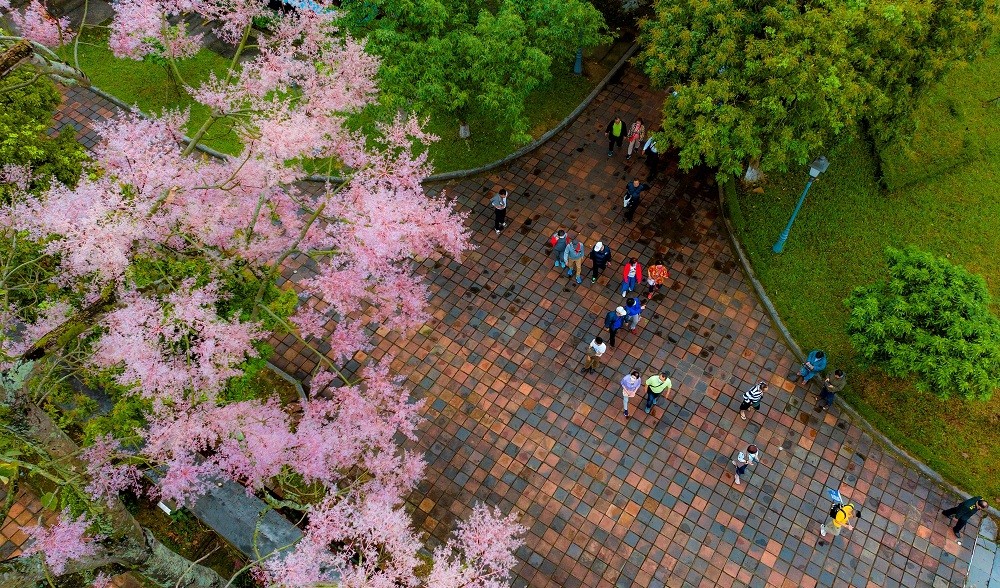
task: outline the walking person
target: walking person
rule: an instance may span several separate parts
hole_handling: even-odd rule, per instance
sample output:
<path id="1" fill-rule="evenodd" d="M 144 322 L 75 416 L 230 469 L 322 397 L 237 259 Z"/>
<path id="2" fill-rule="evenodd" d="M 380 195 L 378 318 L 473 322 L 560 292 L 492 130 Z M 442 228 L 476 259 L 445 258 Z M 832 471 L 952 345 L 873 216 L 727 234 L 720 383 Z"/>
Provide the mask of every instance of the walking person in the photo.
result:
<path id="1" fill-rule="evenodd" d="M 641 144 L 645 136 L 645 127 L 641 118 L 637 118 L 629 128 L 626 139 L 627 138 L 628 143 L 626 160 L 630 160 L 633 152 L 634 148 Z"/>
<path id="2" fill-rule="evenodd" d="M 571 239 L 564 229 L 559 229 L 550 239 L 549 243 L 553 248 L 553 252 L 555 259 L 555 267 L 558 268 L 565 267 L 563 260 L 563 254 Z"/>
<path id="3" fill-rule="evenodd" d="M 587 349 L 582 373 L 597 373 L 597 369 L 600 365 L 600 359 L 606 351 L 607 346 L 604 342 L 603 338 L 598 336 L 593 339 Z"/>
<path id="4" fill-rule="evenodd" d="M 646 279 L 647 289 L 646 296 L 647 300 L 652 299 L 653 295 L 661 289 L 665 282 L 670 277 L 668 269 L 664 265 L 658 264 L 646 267 Z"/>
<path id="5" fill-rule="evenodd" d="M 492 197 L 491 203 L 495 214 L 495 224 L 494 228 L 497 235 L 499 235 L 502 229 L 507 226 L 506 219 L 507 200 L 509 193 L 507 189 L 502 189 Z"/>
<path id="6" fill-rule="evenodd" d="M 629 399 L 635 397 L 642 384 L 639 371 L 633 370 L 621 380 L 624 411 L 624 415 L 626 419 L 629 417 L 628 404 Z"/>
<path id="7" fill-rule="evenodd" d="M 640 315 L 645 306 L 642 305 L 637 298 L 628 298 L 625 307 L 627 319 L 626 320 L 630 332 L 635 333 L 640 319 Z"/>
<path id="8" fill-rule="evenodd" d="M 961 532 L 972 516 L 988 508 L 988 503 L 980 496 L 974 496 L 964 501 L 960 504 L 956 506 L 942 511 L 942 515 L 949 518 L 949 525 L 958 520 L 952 530 L 959 545 L 962 545 L 961 538 Z"/>
<path id="9" fill-rule="evenodd" d="M 650 376 L 646 381 L 646 400 L 645 411 L 648 415 L 656 404 L 657 405 L 660 397 L 665 395 L 668 400 L 672 387 L 672 383 L 669 378 L 670 372 L 663 369 L 660 373 Z"/>
<path id="10" fill-rule="evenodd" d="M 607 313 L 605 317 L 604 323 L 609 332 L 609 345 L 613 348 L 615 347 L 616 335 L 617 331 L 623 326 L 626 313 L 625 309 L 620 306 L 614 310 Z"/>
<path id="11" fill-rule="evenodd" d="M 855 529 L 850 523 L 851 516 L 860 517 L 860 511 L 852 503 L 844 504 L 836 503 L 831 507 L 829 526 L 822 524 L 820 528 L 820 534 L 823 538 L 829 533 L 836 538 L 845 527 L 849 530 Z"/>
<path id="12" fill-rule="evenodd" d="M 642 266 L 638 262 L 636 258 L 630 258 L 629 262 L 623 267 L 623 280 L 621 288 L 623 298 L 627 298 L 627 293 L 636 289 L 638 283 L 642 281 Z"/>
<path id="13" fill-rule="evenodd" d="M 592 283 L 596 283 L 602 272 L 607 266 L 610 260 L 611 254 L 610 248 L 605 245 L 600 241 L 598 241 L 590 253 L 590 257 L 593 263 Z"/>
<path id="14" fill-rule="evenodd" d="M 760 380 L 757 384 L 744 393 L 740 409 L 740 416 L 742 420 L 747 420 L 747 416 L 746 411 L 752 407 L 759 412 L 761 405 L 761 401 L 763 394 L 767 391 L 768 387 L 767 383 Z"/>
<path id="15" fill-rule="evenodd" d="M 793 377 L 793 382 L 801 378 L 804 384 L 825 369 L 827 365 L 827 360 L 824 352 L 820 350 L 812 350 L 809 354 L 806 361 L 797 373 Z"/>
<path id="16" fill-rule="evenodd" d="M 647 140 L 642 150 L 646 157 L 645 162 L 648 172 L 646 180 L 648 182 L 652 182 L 656 177 L 659 171 L 659 161 L 660 159 L 656 143 L 652 136 L 647 139 Z"/>
<path id="17" fill-rule="evenodd" d="M 626 192 L 624 198 L 623 206 L 624 222 L 633 222 L 634 214 L 640 203 L 640 196 L 641 192 L 650 188 L 649 184 L 640 182 L 638 178 L 634 178 L 626 187 Z"/>
<path id="18" fill-rule="evenodd" d="M 609 139 L 608 150 L 608 157 L 613 156 L 615 146 L 621 147 L 625 136 L 626 130 L 625 124 L 620 117 L 616 116 L 606 127 L 606 135 Z"/>
<path id="19" fill-rule="evenodd" d="M 586 254 L 583 243 L 575 237 L 565 249 L 563 255 L 563 264 L 567 268 L 567 276 L 575 276 L 576 285 L 582 283 L 582 261 Z"/>
<path id="20" fill-rule="evenodd" d="M 750 466 L 760 462 L 760 453 L 758 447 L 754 444 L 750 444 L 745 451 L 740 451 L 736 457 L 731 463 L 735 466 L 735 485 L 741 485 L 741 476 L 745 476 Z"/>
<path id="21" fill-rule="evenodd" d="M 816 406 L 816 410 L 828 410 L 830 406 L 834 403 L 835 395 L 841 392 L 846 385 L 846 376 L 842 369 L 836 369 L 831 377 L 826 378 L 823 383 L 823 388 L 820 394 L 819 402 Z"/>

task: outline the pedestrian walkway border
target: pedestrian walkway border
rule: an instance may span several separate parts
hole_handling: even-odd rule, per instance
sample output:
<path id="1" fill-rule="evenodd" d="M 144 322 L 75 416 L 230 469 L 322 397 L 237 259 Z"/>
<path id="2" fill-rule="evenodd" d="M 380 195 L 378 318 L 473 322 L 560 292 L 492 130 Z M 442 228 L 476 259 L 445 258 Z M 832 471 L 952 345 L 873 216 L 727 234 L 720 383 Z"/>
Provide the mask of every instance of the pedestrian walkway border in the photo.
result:
<path id="1" fill-rule="evenodd" d="M 581 103 L 557 125 L 532 142 L 503 158 L 472 169 L 460 170 L 431 175 L 424 179 L 424 183 L 459 179 L 483 173 L 505 165 L 537 149 L 573 122 L 605 88 L 638 49 L 638 43 L 633 43 L 623 55 Z M 89 89 L 128 112 L 137 112 L 145 118 L 150 116 L 134 105 L 130 105 L 92 84 Z M 318 182 L 340 184 L 346 180 L 340 176 L 311 175 L 304 180 Z M 196 149 L 213 157 L 226 160 L 229 155 L 198 143 Z M 191 138 L 186 135 L 182 138 L 185 143 L 190 143 Z"/>
<path id="2" fill-rule="evenodd" d="M 801 363 L 806 360 L 806 355 L 787 329 L 761 283 L 754 272 L 750 261 L 737 237 L 730 220 L 730 207 L 727 199 L 735 198 L 735 182 L 731 179 L 725 182 L 718 182 L 719 201 L 722 219 L 732 247 L 737 256 L 740 264 L 755 292 L 777 329 L 782 335 L 791 350 Z M 968 492 L 964 491 L 945 479 L 941 475 L 914 456 L 898 446 L 860 414 L 841 397 L 840 407 L 871 436 L 903 458 L 913 467 L 941 486 L 960 496 L 966 496 Z M 1000 511 L 992 504 L 987 510 L 991 516 L 1000 518 Z"/>

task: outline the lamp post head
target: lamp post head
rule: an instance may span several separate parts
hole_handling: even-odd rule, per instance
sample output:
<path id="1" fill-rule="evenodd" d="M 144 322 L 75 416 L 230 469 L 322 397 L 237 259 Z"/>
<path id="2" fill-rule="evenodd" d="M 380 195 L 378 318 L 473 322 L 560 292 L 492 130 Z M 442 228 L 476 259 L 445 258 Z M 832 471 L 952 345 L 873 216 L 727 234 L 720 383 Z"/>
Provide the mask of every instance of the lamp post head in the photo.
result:
<path id="1" fill-rule="evenodd" d="M 815 160 L 811 163 L 809 172 L 812 179 L 814 179 L 827 170 L 829 166 L 829 162 L 825 156 L 820 156 Z"/>

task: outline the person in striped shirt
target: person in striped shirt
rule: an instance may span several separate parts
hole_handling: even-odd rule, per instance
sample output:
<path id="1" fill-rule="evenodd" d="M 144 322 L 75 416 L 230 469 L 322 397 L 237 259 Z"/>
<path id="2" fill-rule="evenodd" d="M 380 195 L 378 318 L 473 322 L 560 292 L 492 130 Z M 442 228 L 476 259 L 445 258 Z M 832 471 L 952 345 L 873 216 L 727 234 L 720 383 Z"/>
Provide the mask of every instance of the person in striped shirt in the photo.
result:
<path id="1" fill-rule="evenodd" d="M 767 391 L 768 387 L 767 383 L 763 381 L 759 381 L 756 385 L 744 393 L 742 402 L 740 406 L 740 418 L 747 421 L 746 411 L 751 407 L 758 411 L 760 410 L 762 395 Z"/>

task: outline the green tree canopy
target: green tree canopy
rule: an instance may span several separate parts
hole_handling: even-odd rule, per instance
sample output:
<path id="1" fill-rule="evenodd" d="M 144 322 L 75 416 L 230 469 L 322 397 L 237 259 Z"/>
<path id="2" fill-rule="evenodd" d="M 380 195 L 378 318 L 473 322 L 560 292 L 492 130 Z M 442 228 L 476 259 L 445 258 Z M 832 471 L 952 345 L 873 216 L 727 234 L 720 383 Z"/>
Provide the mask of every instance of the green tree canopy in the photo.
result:
<path id="1" fill-rule="evenodd" d="M 369 48 L 383 59 L 379 75 L 385 100 L 394 106 L 415 108 L 421 112 L 441 111 L 453 114 L 463 121 L 469 109 L 479 106 L 493 112 L 498 123 L 509 128 L 516 140 L 529 140 L 524 109 L 526 97 L 540 84 L 550 78 L 553 60 L 568 60 L 577 47 L 588 47 L 608 40 L 606 26 L 600 13 L 584 0 L 551 3 L 540 0 L 508 0 L 498 3 L 467 0 L 355 0 L 343 3 L 342 23 L 353 35 L 367 38 Z"/>
<path id="2" fill-rule="evenodd" d="M 611 38 L 608 33 L 608 28 L 601 13 L 589 2 L 582 0 L 541 1 L 537 0 L 508 0 L 504 3 L 509 6 L 521 16 L 529 27 L 528 34 L 537 48 L 544 51 L 556 62 L 567 62 L 574 56 L 577 49 L 590 47 L 610 42 Z"/>
<path id="3" fill-rule="evenodd" d="M 748 162 L 760 161 L 762 169 L 786 171 L 791 165 L 806 163 L 818 150 L 842 134 L 855 132 L 858 123 L 867 122 L 875 137 L 886 142 L 906 131 L 919 94 L 956 62 L 979 54 L 989 36 L 990 13 L 984 0 L 877 0 L 870 2 L 835 0 L 817 4 L 786 0 L 700 2 L 696 0 L 656 0 L 654 19 L 643 22 L 641 38 L 645 48 L 638 58 L 655 84 L 676 91 L 664 104 L 662 141 L 679 149 L 682 168 L 703 164 L 719 168 L 724 175 L 739 175 Z"/>
<path id="4" fill-rule="evenodd" d="M 942 258 L 913 248 L 902 250 L 890 248 L 886 252 L 889 268 L 888 281 L 855 289 L 845 302 L 850 311 L 847 329 L 852 344 L 865 362 L 879 366 L 889 375 L 897 377 L 916 376 L 918 389 L 932 392 L 943 399 L 955 394 L 968 399 L 988 399 L 996 388 L 1000 387 L 1000 320 L 989 311 L 990 297 L 984 279 Z"/>

